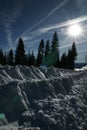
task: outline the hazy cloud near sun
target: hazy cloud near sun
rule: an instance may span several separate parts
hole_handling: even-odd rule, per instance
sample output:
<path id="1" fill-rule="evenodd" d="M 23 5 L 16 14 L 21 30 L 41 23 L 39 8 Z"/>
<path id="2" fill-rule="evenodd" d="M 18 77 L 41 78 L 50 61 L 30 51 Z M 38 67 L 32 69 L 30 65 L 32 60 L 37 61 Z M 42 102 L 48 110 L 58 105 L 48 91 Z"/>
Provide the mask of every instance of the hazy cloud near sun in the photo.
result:
<path id="1" fill-rule="evenodd" d="M 44 33 L 50 31 L 50 30 L 54 30 L 62 27 L 66 27 L 72 24 L 81 23 L 79 22 L 87 21 L 87 15 L 83 15 L 83 16 L 73 19 L 72 19 L 68 21 L 63 22 L 54 24 L 50 26 L 44 27 L 40 29 L 40 32 Z"/>

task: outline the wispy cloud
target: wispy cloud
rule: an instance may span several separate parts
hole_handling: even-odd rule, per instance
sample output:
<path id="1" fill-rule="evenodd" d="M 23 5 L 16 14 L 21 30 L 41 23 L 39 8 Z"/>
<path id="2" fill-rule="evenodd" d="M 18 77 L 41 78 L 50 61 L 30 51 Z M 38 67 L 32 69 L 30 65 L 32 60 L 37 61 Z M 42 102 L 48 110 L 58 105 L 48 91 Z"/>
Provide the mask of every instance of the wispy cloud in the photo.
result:
<path id="1" fill-rule="evenodd" d="M 22 35 L 21 33 L 21 36 L 25 35 L 31 31 L 33 29 L 37 27 L 42 23 L 48 18 L 52 15 L 57 11 L 69 1 L 70 0 L 63 0 L 63 2 L 62 2 L 55 7 L 51 12 L 47 14 L 47 16 L 42 19 L 42 20 L 30 28 L 24 31 Z"/>
<path id="2" fill-rule="evenodd" d="M 78 23 L 85 21 L 87 21 L 87 15 L 83 15 L 83 16 L 78 18 L 63 22 L 54 24 L 50 26 L 45 27 L 37 29 L 37 30 L 25 33 L 21 34 L 21 36 L 25 42 L 26 43 L 28 41 L 35 41 L 33 40 L 38 38 L 37 37 L 45 33 L 49 33 L 50 31 L 55 30 L 59 28 L 66 27 L 73 24 Z M 18 41 L 18 38 L 15 40 Z M 67 48 L 69 45 L 66 46 Z M 61 48 L 63 48 L 62 46 Z M 64 46 L 64 47 L 65 47 L 65 46 Z"/>
<path id="3" fill-rule="evenodd" d="M 87 52 L 87 49 L 85 50 L 78 51 L 78 53 L 83 53 Z"/>
<path id="4" fill-rule="evenodd" d="M 81 40 L 77 42 L 76 41 L 76 45 L 82 44 L 86 42 L 87 42 L 87 39 L 83 40 Z M 62 49 L 72 46 L 72 42 L 71 44 L 67 44 L 63 46 L 60 47 L 60 49 Z M 78 52 L 83 52 L 81 51 L 80 51 Z"/>
<path id="5" fill-rule="evenodd" d="M 36 42 L 36 40 L 33 40 L 39 36 L 45 33 L 45 32 L 41 32 L 41 29 L 39 28 L 39 29 L 35 30 L 36 27 L 37 27 L 53 14 L 57 11 L 64 5 L 68 2 L 68 0 L 64 0 L 54 8 L 51 12 L 47 14 L 47 16 L 43 18 L 42 20 L 30 28 L 24 31 L 22 34 L 21 33 L 19 37 L 17 37 L 17 39 L 14 42 L 17 42 L 19 37 L 22 37 L 26 45 L 27 42 L 29 44 L 32 42 L 34 44 L 34 41 Z M 28 42 L 28 41 L 31 41 L 31 42 Z M 32 31 L 32 30 L 34 30 Z M 33 41 L 33 42 L 32 42 Z"/>
<path id="6" fill-rule="evenodd" d="M 12 27 L 13 25 L 16 21 L 21 13 L 22 6 L 17 4 L 16 2 L 15 8 L 14 6 L 12 9 L 13 10 L 8 9 L 4 9 L 2 15 L 2 21 L 6 35 L 7 40 L 9 47 L 13 49 L 14 48 L 12 42 L 13 42 L 12 38 L 13 32 Z"/>
<path id="7" fill-rule="evenodd" d="M 40 31 L 44 33 L 50 31 L 51 30 L 58 29 L 59 28 L 68 26 L 74 24 L 79 23 L 85 21 L 87 21 L 87 15 L 84 15 L 84 16 L 74 19 L 60 23 L 54 24 L 50 26 L 46 27 L 40 29 Z"/>

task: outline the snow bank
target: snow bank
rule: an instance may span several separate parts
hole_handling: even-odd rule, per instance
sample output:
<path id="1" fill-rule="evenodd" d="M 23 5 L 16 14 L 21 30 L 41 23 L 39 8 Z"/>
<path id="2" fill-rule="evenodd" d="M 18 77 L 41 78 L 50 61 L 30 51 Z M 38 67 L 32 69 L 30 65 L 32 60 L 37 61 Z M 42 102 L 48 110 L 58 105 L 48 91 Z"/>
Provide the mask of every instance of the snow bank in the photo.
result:
<path id="1" fill-rule="evenodd" d="M 0 113 L 4 113 L 5 114 L 8 121 L 18 120 L 19 126 L 21 128 L 20 126 L 23 126 L 23 128 L 30 129 L 35 130 L 33 129 L 42 130 L 57 130 L 55 129 L 64 130 L 87 130 L 87 72 L 85 71 L 75 71 L 59 69 L 51 67 L 47 68 L 36 68 L 33 66 L 29 67 L 25 66 L 13 66 L 15 67 L 7 66 L 0 66 Z"/>
<path id="2" fill-rule="evenodd" d="M 87 65 L 85 66 L 81 67 L 83 68 L 77 69 L 75 70 L 77 71 L 82 71 L 87 70 Z"/>

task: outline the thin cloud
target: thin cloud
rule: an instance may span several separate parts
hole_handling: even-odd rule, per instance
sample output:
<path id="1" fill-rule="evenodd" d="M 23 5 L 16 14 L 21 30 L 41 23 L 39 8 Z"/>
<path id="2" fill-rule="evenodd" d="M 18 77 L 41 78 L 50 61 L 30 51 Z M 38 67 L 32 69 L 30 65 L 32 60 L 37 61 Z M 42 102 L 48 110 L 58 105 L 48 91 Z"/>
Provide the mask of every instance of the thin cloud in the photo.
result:
<path id="1" fill-rule="evenodd" d="M 26 43 L 26 39 L 28 41 L 32 40 L 41 35 L 45 33 L 49 33 L 47 32 L 60 28 L 68 26 L 72 24 L 79 23 L 85 21 L 87 21 L 87 15 L 84 15 L 84 16 L 74 19 L 60 23 L 56 24 L 53 25 L 48 27 L 40 28 L 34 31 L 33 31 L 30 33 L 27 32 L 26 34 L 22 34 L 21 36 Z M 15 40 L 18 41 L 18 38 Z M 69 46 L 68 44 L 67 47 Z M 64 47 L 65 47 L 65 46 L 64 45 Z M 62 48 L 62 47 L 61 46 L 61 48 Z"/>
<path id="2" fill-rule="evenodd" d="M 34 31 L 31 31 L 33 29 L 41 24 L 41 23 L 43 23 L 47 18 L 50 17 L 53 13 L 55 13 L 57 10 L 60 9 L 62 6 L 68 2 L 68 0 L 64 0 L 62 3 L 60 3 L 61 4 L 56 7 L 56 8 L 53 9 L 46 17 L 43 18 L 40 22 L 34 25 L 34 26 L 24 31 L 23 33 L 19 36 L 22 37 L 24 41 L 26 42 L 26 40 L 28 41 L 29 40 L 30 41 L 30 40 L 33 40 L 33 38 L 34 38 L 41 35 L 42 34 L 46 32 L 41 32 L 41 30 L 40 29 L 38 29 Z M 14 41 L 14 43 L 18 41 L 18 38 Z M 31 32 L 30 31 L 31 31 Z"/>
<path id="3" fill-rule="evenodd" d="M 87 39 L 84 40 L 76 42 L 76 45 L 82 44 L 86 42 L 87 42 Z M 72 46 L 72 44 L 66 44 L 68 45 L 61 46 L 60 49 L 62 49 L 66 48 L 70 46 Z M 78 51 L 81 52 L 83 51 Z"/>
<path id="4" fill-rule="evenodd" d="M 59 47 L 61 49 L 67 48 L 68 47 L 72 45 L 73 44 L 69 44 Z"/>
<path id="5" fill-rule="evenodd" d="M 60 2 L 60 6 L 58 3 L 57 7 L 56 7 L 45 17 L 39 22 L 32 27 L 28 29 L 22 34 L 20 35 L 25 35 L 26 34 L 30 31 L 38 26 L 42 23 L 53 14 L 58 10 L 64 5 L 68 2 L 68 0 L 64 0 L 61 4 Z"/>
<path id="6" fill-rule="evenodd" d="M 24 43 L 29 46 L 33 46 L 34 47 L 37 42 L 40 42 L 40 39 L 37 39 L 30 41 Z"/>
<path id="7" fill-rule="evenodd" d="M 12 42 L 13 41 L 12 38 L 13 32 L 12 27 L 13 25 L 16 21 L 21 13 L 22 6 L 20 5 L 18 5 L 12 9 L 12 12 L 9 12 L 9 9 L 4 9 L 3 13 L 2 14 L 2 22 L 4 27 L 4 31 L 5 31 L 8 44 L 10 47 L 11 48 L 13 49 L 14 48 Z"/>
<path id="8" fill-rule="evenodd" d="M 3 22 L 3 23 L 6 35 L 7 41 L 11 49 L 12 47 L 13 49 L 12 40 L 12 35 L 11 22 L 9 18 L 10 18 L 6 13 L 6 17 L 4 13 Z M 7 21 L 6 19 L 7 16 Z"/>
<path id="9" fill-rule="evenodd" d="M 78 51 L 78 53 L 82 53 L 87 52 L 87 50 L 80 50 L 82 51 Z"/>
<path id="10" fill-rule="evenodd" d="M 20 36 L 23 40 L 25 43 L 26 45 L 27 42 L 30 43 L 30 41 L 34 41 L 36 38 L 37 37 L 43 34 L 43 33 L 40 32 L 40 29 L 36 29 L 38 30 L 33 31 L 30 33 L 28 33 L 24 35 L 25 34 L 20 35 Z M 17 43 L 17 42 L 19 38 L 18 36 L 17 39 L 13 42 L 16 43 Z"/>
<path id="11" fill-rule="evenodd" d="M 40 31 L 44 33 L 50 31 L 51 30 L 58 29 L 59 28 L 68 26 L 74 24 L 79 23 L 85 21 L 87 21 L 87 15 L 84 15 L 84 16 L 74 19 L 60 23 L 56 24 L 46 27 L 40 29 Z"/>

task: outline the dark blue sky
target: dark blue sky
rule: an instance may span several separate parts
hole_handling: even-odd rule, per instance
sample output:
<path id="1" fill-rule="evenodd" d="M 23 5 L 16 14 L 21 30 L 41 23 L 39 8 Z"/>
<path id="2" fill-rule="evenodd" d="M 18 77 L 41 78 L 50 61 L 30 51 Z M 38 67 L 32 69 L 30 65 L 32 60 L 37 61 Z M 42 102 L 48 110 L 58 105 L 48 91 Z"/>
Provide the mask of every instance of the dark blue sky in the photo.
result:
<path id="1" fill-rule="evenodd" d="M 0 48 L 1 48 L 8 51 L 11 48 L 15 50 L 16 47 L 18 42 L 18 38 L 21 37 L 23 38 L 26 48 L 27 52 L 29 50 L 33 50 L 36 52 L 40 41 L 42 38 L 46 41 L 48 39 L 50 39 L 50 43 L 52 40 L 52 38 L 54 31 L 57 31 L 59 37 L 60 47 L 60 51 L 61 53 L 65 51 L 67 51 L 68 48 L 71 47 L 72 42 L 74 42 L 74 40 L 77 44 L 78 53 L 78 57 L 77 61 L 80 62 L 84 62 L 85 60 L 85 56 L 87 53 L 87 0 L 0 0 Z M 69 36 L 69 33 L 68 35 L 67 30 L 69 26 L 69 21 L 72 22 L 72 20 L 80 24 L 84 30 L 82 35 L 79 37 L 75 39 L 75 38 Z"/>

